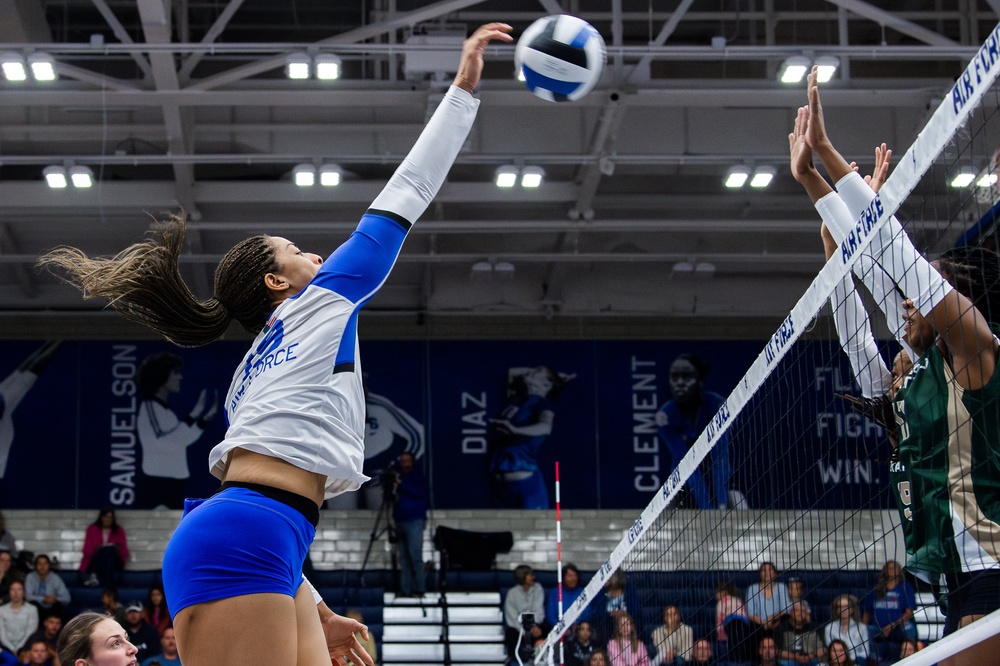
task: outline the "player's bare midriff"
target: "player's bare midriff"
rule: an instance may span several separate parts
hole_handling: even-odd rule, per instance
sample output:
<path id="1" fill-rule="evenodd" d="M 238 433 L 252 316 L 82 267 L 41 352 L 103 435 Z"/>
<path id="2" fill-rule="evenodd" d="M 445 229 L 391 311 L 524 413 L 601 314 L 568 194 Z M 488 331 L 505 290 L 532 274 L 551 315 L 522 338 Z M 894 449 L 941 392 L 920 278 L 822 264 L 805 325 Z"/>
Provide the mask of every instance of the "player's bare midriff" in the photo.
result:
<path id="1" fill-rule="evenodd" d="M 292 492 L 310 499 L 320 506 L 324 500 L 325 487 L 327 476 L 303 470 L 277 458 L 239 448 L 230 452 L 224 481 L 230 481 L 260 484 Z"/>

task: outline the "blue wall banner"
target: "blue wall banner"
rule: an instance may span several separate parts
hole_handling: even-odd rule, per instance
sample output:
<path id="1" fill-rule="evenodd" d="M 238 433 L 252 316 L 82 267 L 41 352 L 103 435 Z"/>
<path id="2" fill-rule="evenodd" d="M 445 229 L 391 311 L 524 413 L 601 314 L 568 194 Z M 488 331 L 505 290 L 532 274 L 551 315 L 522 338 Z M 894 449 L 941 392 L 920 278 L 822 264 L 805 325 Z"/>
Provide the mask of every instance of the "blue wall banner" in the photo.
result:
<path id="1" fill-rule="evenodd" d="M 362 363 L 368 399 L 365 472 L 376 479 L 403 451 L 412 451 L 428 474 L 435 508 L 548 508 L 554 506 L 554 464 L 560 462 L 562 505 L 567 508 L 643 508 L 673 469 L 676 461 L 712 418 L 760 350 L 760 341 L 374 341 L 362 343 Z M 163 342 L 16 342 L 4 342 L 0 365 L 0 506 L 14 508 L 180 507 L 183 497 L 210 495 L 219 485 L 207 468 L 208 451 L 225 435 L 225 415 L 220 402 L 247 347 L 246 342 L 218 342 L 203 348 L 180 349 Z M 884 487 L 889 450 L 883 433 L 871 421 L 851 412 L 835 394 L 853 392 L 846 363 L 830 368 L 830 359 L 840 359 L 834 342 L 806 341 L 796 344 L 789 361 L 797 372 L 770 377 L 678 498 L 679 507 L 873 508 L 891 505 Z M 332 502 L 337 507 L 371 506 L 381 495 L 376 488 Z M 703 399 L 688 400 L 695 383 Z"/>

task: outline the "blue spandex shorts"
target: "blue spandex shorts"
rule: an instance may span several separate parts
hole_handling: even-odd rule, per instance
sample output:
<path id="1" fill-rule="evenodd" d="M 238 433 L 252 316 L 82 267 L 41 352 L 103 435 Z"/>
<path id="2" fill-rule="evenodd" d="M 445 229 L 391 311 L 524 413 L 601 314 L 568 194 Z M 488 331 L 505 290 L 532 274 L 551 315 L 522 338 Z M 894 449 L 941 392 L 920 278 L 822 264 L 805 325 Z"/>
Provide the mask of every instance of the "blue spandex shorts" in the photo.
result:
<path id="1" fill-rule="evenodd" d="M 167 603 L 173 618 L 182 609 L 195 604 L 254 593 L 279 593 L 294 597 L 303 580 L 302 566 L 315 535 L 315 527 L 300 510 L 254 490 L 242 487 L 227 487 L 206 500 L 186 500 L 184 516 L 165 550 L 162 573 Z"/>

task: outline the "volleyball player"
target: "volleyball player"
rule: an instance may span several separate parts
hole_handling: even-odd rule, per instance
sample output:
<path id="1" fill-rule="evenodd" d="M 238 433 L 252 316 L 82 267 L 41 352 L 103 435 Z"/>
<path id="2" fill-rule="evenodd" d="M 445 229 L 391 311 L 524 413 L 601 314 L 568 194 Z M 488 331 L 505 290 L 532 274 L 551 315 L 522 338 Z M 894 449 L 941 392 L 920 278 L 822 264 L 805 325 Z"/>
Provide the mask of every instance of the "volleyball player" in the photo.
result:
<path id="1" fill-rule="evenodd" d="M 189 501 L 183 518 L 164 554 L 163 578 L 182 660 L 187 666 L 269 665 L 328 666 L 333 656 L 341 663 L 373 663 L 352 633 L 366 630 L 359 622 L 334 615 L 312 593 L 301 572 L 324 499 L 358 488 L 368 478 L 362 474 L 365 409 L 356 331 L 358 311 L 377 292 L 394 263 L 408 230 L 435 196 L 470 131 L 479 103 L 471 96 L 482 74 L 484 49 L 493 40 L 512 42 L 510 25 L 491 23 L 481 27 L 464 43 L 457 76 L 420 138 L 350 237 L 326 262 L 282 237 L 255 236 L 239 243 L 224 256 L 215 273 L 215 297 L 199 303 L 180 278 L 178 263 L 185 225 L 179 218 L 162 224 L 156 237 L 130 247 L 111 260 L 93 259 L 72 248 L 61 248 L 43 258 L 43 264 L 65 270 L 89 297 L 106 297 L 122 315 L 145 324 L 179 345 L 200 345 L 219 338 L 233 319 L 258 336 L 236 371 L 224 405 L 229 426 L 225 438 L 210 454 L 210 470 L 224 481 L 222 490 L 207 500 Z"/>
<path id="2" fill-rule="evenodd" d="M 949 257 L 939 265 L 962 290 L 956 289 L 916 250 L 905 234 L 888 224 L 876 231 L 868 253 L 899 287 L 905 297 L 904 338 L 914 353 L 914 366 L 897 391 L 893 402 L 897 418 L 900 459 L 906 464 L 910 486 L 913 552 L 906 563 L 910 569 L 946 576 L 949 595 L 946 634 L 1000 608 L 1000 432 L 1000 373 L 995 372 L 1000 345 L 989 322 L 1000 316 L 1000 264 L 994 254 L 982 251 Z M 838 242 L 858 240 L 854 222 L 869 205 L 876 211 L 880 205 L 874 192 L 851 168 L 827 138 L 814 68 L 808 79 L 809 105 L 798 110 L 793 133 L 789 135 L 793 174 L 805 188 Z M 944 664 L 989 664 L 1000 649 L 1000 635 L 970 647 Z M 840 194 L 821 177 L 812 162 L 813 154 L 819 156 Z"/>

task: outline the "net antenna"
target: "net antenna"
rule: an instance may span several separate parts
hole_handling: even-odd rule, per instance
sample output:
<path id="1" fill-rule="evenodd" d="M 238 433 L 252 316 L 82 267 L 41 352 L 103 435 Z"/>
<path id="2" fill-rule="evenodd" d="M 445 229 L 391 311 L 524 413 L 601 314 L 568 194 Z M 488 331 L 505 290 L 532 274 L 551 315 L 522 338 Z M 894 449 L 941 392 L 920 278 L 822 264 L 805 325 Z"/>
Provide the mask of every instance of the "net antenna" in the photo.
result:
<path id="1" fill-rule="evenodd" d="M 844 243 L 809 286 L 706 427 L 577 599 L 567 610 L 535 654 L 535 664 L 554 663 L 554 646 L 601 591 L 608 578 L 628 561 L 635 561 L 653 536 L 654 528 L 672 532 L 665 538 L 675 540 L 684 528 L 701 529 L 711 524 L 732 530 L 734 541 L 743 541 L 739 554 L 734 547 L 723 552 L 708 553 L 696 543 L 686 542 L 679 562 L 670 562 L 670 569 L 688 568 L 704 572 L 709 568 L 752 569 L 772 554 L 800 568 L 829 569 L 833 557 L 846 556 L 867 565 L 877 556 L 899 559 L 900 545 L 887 549 L 883 543 L 847 543 L 859 537 L 851 533 L 860 521 L 879 522 L 879 511 L 867 516 L 818 511 L 784 515 L 785 526 L 773 528 L 784 540 L 767 542 L 761 549 L 760 535 L 770 529 L 760 511 L 711 511 L 663 513 L 675 500 L 687 480 L 697 471 L 716 443 L 741 419 L 753 419 L 742 413 L 750 402 L 767 407 L 767 401 L 756 394 L 790 353 L 815 316 L 828 301 L 836 286 L 845 278 L 881 228 L 885 226 L 946 148 L 946 160 L 968 148 L 970 118 L 980 107 L 988 91 L 991 105 L 1000 105 L 1000 96 L 995 89 L 1000 63 L 997 54 L 1000 32 L 998 24 L 886 180 L 869 210 L 857 219 L 855 244 Z M 985 637 L 1000 633 L 1000 612 L 996 612 L 962 629 L 902 662 L 908 666 L 925 666 L 959 652 Z M 884 524 L 868 525 L 869 533 L 888 539 L 898 525 L 892 523 L 891 512 L 882 512 Z M 809 543 L 793 534 L 798 526 L 805 535 L 815 528 L 828 529 L 826 543 Z M 996 129 L 996 108 L 974 114 L 977 121 Z M 814 363 L 807 352 L 795 351 L 791 361 Z M 792 385 L 792 392 L 813 385 L 798 385 L 799 378 L 781 378 Z M 939 233 L 938 240 L 957 235 L 952 229 Z M 993 132 L 994 143 L 986 153 L 992 155 L 999 133 Z M 662 555 L 655 556 L 662 571 Z M 787 404 L 780 407 L 790 414 Z"/>

